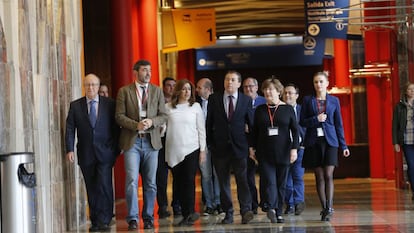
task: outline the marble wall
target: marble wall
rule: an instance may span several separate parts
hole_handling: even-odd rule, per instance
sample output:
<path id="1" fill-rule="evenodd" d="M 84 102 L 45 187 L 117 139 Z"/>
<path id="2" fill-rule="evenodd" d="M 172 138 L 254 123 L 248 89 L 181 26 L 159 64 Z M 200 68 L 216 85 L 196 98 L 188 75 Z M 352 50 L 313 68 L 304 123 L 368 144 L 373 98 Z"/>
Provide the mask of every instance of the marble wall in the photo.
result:
<path id="1" fill-rule="evenodd" d="M 35 160 L 33 165 L 37 180 L 36 194 L 37 214 L 37 232 L 60 232 L 75 228 L 86 223 L 86 194 L 81 174 L 77 165 L 68 163 L 65 159 L 64 144 L 64 132 L 66 115 L 70 101 L 82 96 L 81 79 L 83 69 L 81 1 L 55 0 L 0 0 L 0 155 L 12 152 L 34 152 Z"/>

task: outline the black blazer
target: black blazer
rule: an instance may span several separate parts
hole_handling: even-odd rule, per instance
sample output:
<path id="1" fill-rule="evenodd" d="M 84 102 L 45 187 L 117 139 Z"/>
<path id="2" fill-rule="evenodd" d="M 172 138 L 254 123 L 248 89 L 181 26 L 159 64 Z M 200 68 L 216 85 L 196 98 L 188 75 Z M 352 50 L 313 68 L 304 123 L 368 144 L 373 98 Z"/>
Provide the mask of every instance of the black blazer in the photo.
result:
<path id="1" fill-rule="evenodd" d="M 118 140 L 119 128 L 115 121 L 115 101 L 109 98 L 100 96 L 99 101 L 97 119 L 95 129 L 91 126 L 88 115 L 88 109 L 86 96 L 71 102 L 69 112 L 66 121 L 66 152 L 70 152 L 74 151 L 75 133 L 77 131 L 77 147 L 78 164 L 81 166 L 86 166 L 95 162 L 108 163 L 114 163 L 115 159 L 119 152 L 118 147 Z"/>
<path id="2" fill-rule="evenodd" d="M 229 121 L 226 114 L 223 100 L 224 93 L 215 93 L 209 96 L 208 105 L 208 110 L 206 123 L 207 127 L 207 143 L 212 152 L 212 156 L 230 156 L 226 154 L 230 145 L 233 153 L 236 158 L 247 158 L 248 154 L 249 141 L 245 131 L 245 125 L 251 126 L 253 122 L 253 115 L 252 102 L 251 98 L 239 92 L 237 101 L 232 119 Z"/>

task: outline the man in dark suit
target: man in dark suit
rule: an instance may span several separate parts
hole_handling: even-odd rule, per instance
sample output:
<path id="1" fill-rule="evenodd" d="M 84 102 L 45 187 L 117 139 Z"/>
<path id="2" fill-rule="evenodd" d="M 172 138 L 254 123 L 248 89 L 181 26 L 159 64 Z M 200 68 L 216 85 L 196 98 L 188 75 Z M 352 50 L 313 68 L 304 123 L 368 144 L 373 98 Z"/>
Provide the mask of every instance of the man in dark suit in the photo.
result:
<path id="1" fill-rule="evenodd" d="M 128 213 L 126 219 L 128 223 L 128 230 L 137 230 L 139 209 L 138 204 L 138 175 L 141 174 L 143 187 L 143 206 L 142 217 L 144 224 L 144 229 L 152 229 L 154 226 L 154 207 L 157 193 L 156 176 L 158 164 L 158 152 L 162 148 L 161 135 L 161 129 L 167 118 L 166 113 L 164 96 L 162 90 L 157 86 L 150 84 L 151 76 L 151 65 L 149 61 L 145 60 L 138 60 L 133 67 L 133 74 L 135 78 L 134 82 L 121 88 L 118 92 L 116 103 L 116 112 L 115 117 L 117 122 L 121 127 L 120 139 L 119 141 L 120 147 L 124 152 L 124 160 L 126 175 L 126 201 L 128 209 Z"/>
<path id="2" fill-rule="evenodd" d="M 245 132 L 245 125 L 251 125 L 253 116 L 252 101 L 249 97 L 239 92 L 238 89 L 241 85 L 241 75 L 235 71 L 228 71 L 224 80 L 224 92 L 211 94 L 208 101 L 207 126 L 207 143 L 212 152 L 213 162 L 217 172 L 220 186 L 220 197 L 222 207 L 226 214 L 225 218 L 221 221 L 224 225 L 233 223 L 233 209 L 230 184 L 230 170 L 232 167 L 236 180 L 238 196 L 242 218 L 242 223 L 246 224 L 253 219 L 253 213 L 251 210 L 251 196 L 247 181 L 247 159 L 249 151 L 247 136 Z"/>
<path id="3" fill-rule="evenodd" d="M 98 95 L 100 80 L 95 74 L 88 74 L 84 80 L 84 84 L 86 96 L 71 102 L 69 111 L 66 122 L 66 157 L 70 162 L 74 162 L 74 155 L 75 133 L 77 130 L 77 149 L 78 163 L 81 169 L 85 181 L 90 211 L 90 218 L 92 225 L 89 231 L 105 231 L 109 230 L 109 225 L 113 215 L 113 207 L 114 203 L 112 177 L 112 168 L 118 154 L 118 127 L 115 121 L 115 102 L 108 98 Z"/>
<path id="4" fill-rule="evenodd" d="M 286 208 L 284 214 L 291 214 L 300 215 L 305 208 L 304 189 L 305 187 L 303 178 L 305 170 L 302 166 L 302 162 L 303 158 L 304 150 L 303 146 L 298 149 L 297 154 L 297 160 L 290 165 L 286 186 L 285 200 Z M 293 107 L 296 115 L 297 121 L 299 124 L 301 107 L 298 103 L 297 105 L 297 100 L 299 96 L 299 89 L 294 83 L 289 83 L 284 87 L 284 91 L 283 96 L 285 102 Z M 299 141 L 301 142 L 304 137 L 305 133 L 305 128 L 299 126 Z"/>

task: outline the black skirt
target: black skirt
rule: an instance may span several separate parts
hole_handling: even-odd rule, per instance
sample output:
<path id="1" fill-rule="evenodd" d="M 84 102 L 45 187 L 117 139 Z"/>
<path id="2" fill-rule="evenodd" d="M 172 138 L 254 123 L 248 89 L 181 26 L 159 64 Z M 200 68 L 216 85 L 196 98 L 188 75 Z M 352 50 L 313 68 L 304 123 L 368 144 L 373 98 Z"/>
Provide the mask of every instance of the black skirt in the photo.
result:
<path id="1" fill-rule="evenodd" d="M 326 141 L 325 137 L 318 137 L 318 138 L 315 144 L 311 146 L 306 146 L 305 149 L 303 158 L 302 165 L 305 168 L 312 168 L 328 166 L 329 165 L 338 166 L 338 147 L 333 147 L 329 145 Z"/>

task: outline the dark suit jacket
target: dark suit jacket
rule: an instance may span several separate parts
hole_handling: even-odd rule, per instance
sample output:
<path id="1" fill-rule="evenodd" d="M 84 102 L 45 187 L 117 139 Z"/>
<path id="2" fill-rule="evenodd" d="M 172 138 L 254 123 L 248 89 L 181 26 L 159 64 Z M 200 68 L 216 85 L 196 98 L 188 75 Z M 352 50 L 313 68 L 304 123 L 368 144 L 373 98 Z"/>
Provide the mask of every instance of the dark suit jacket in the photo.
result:
<path id="1" fill-rule="evenodd" d="M 77 130 L 77 148 L 78 164 L 81 166 L 86 166 L 95 162 L 108 163 L 114 163 L 115 159 L 119 152 L 118 147 L 118 138 L 119 128 L 115 121 L 115 104 L 114 100 L 100 96 L 99 101 L 97 119 L 95 129 L 91 126 L 88 115 L 88 109 L 86 96 L 71 102 L 69 112 L 66 121 L 66 152 L 70 152 L 74 151 L 75 133 Z"/>
<path id="2" fill-rule="evenodd" d="M 233 155 L 237 158 L 247 158 L 249 145 L 247 136 L 245 132 L 245 125 L 247 124 L 251 127 L 253 120 L 253 115 L 252 102 L 251 98 L 239 92 L 237 101 L 232 119 L 229 121 L 226 114 L 223 99 L 224 93 L 215 93 L 209 96 L 207 119 L 206 126 L 207 124 L 207 143 L 212 152 L 212 156 L 227 156 L 229 143 L 233 151 Z"/>
<path id="3" fill-rule="evenodd" d="M 116 103 L 116 122 L 121 126 L 121 130 L 119 142 L 120 148 L 123 150 L 129 150 L 134 144 L 138 134 L 137 127 L 139 120 L 141 122 L 138 105 L 138 100 L 136 92 L 136 88 L 135 83 L 122 87 L 118 92 Z M 166 122 L 167 116 L 166 117 L 165 102 L 163 92 L 159 87 L 149 84 L 148 87 L 147 110 L 147 117 L 153 121 L 153 126 L 148 130 L 151 137 L 151 143 L 154 149 L 158 150 L 162 148 L 160 129 L 159 127 Z"/>
<path id="4" fill-rule="evenodd" d="M 304 146 L 311 146 L 315 144 L 317 137 L 317 128 L 322 126 L 327 143 L 331 146 L 335 147 L 339 147 L 343 150 L 347 149 L 347 147 L 344 136 L 343 124 L 341 114 L 341 110 L 339 100 L 337 97 L 328 94 L 326 97 L 326 108 L 325 113 L 327 114 L 327 118 L 325 122 L 320 123 L 317 118 L 318 112 L 317 105 L 317 101 L 315 96 L 305 96 L 303 100 L 300 121 L 300 125 L 306 128 L 306 131 L 304 141 Z"/>

